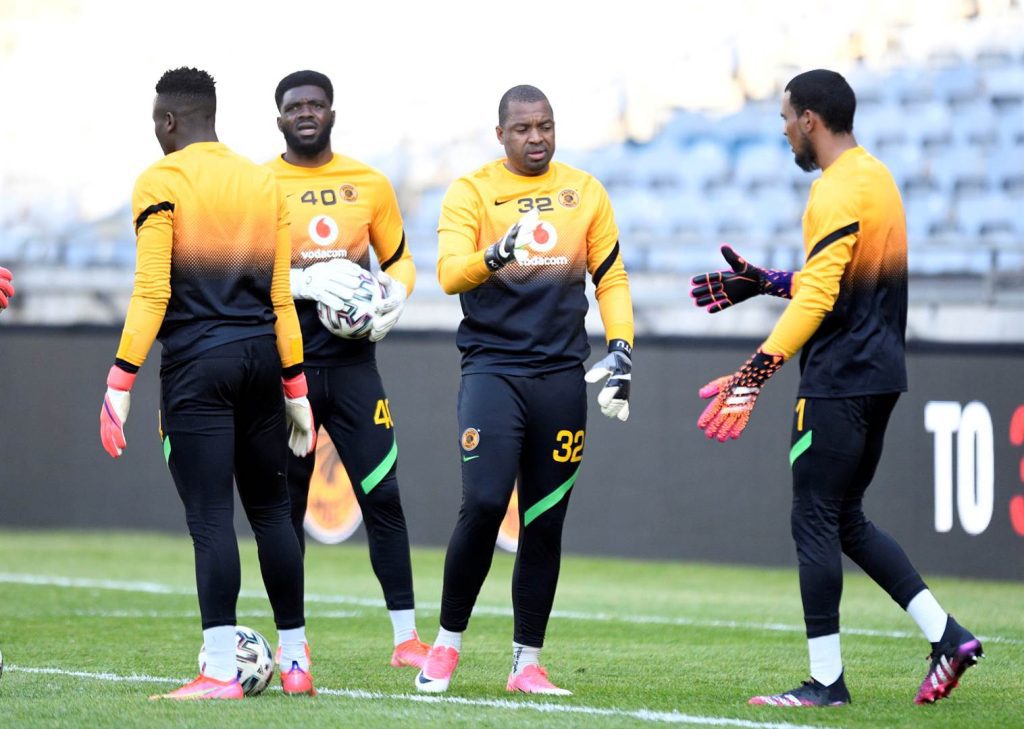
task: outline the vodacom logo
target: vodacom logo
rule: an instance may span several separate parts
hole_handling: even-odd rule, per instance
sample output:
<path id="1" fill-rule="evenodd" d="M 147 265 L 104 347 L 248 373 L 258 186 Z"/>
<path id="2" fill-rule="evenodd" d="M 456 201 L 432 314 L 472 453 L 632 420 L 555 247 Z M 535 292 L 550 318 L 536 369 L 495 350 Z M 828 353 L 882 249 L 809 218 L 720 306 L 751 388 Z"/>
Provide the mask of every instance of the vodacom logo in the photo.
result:
<path id="1" fill-rule="evenodd" d="M 328 246 L 334 243 L 338 238 L 339 232 L 339 228 L 335 220 L 329 216 L 323 215 L 317 215 L 312 218 L 308 226 L 308 234 L 311 241 L 321 246 Z"/>
<path id="2" fill-rule="evenodd" d="M 544 254 L 550 252 L 558 243 L 558 232 L 550 222 L 538 220 L 531 230 L 525 232 L 528 242 L 524 247 L 515 249 L 516 260 L 522 265 L 547 265 L 568 264 L 568 258 L 564 256 L 531 256 L 531 252 L 538 254 Z M 519 234 L 524 236 L 524 231 Z"/>

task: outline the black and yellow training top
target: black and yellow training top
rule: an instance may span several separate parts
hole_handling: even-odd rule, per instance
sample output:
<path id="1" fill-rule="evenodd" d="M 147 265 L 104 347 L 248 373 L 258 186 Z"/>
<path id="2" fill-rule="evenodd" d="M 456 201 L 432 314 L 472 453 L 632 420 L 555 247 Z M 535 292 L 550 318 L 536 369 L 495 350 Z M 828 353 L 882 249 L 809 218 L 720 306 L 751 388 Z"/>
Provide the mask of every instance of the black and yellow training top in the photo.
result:
<path id="1" fill-rule="evenodd" d="M 790 357 L 802 348 L 799 397 L 840 397 L 906 391 L 905 334 L 907 315 L 907 241 L 905 217 L 901 197 L 890 171 L 860 146 L 845 151 L 813 184 L 802 221 L 806 263 L 793 280 L 793 298 L 763 346 L 766 351 Z"/>
<path id="2" fill-rule="evenodd" d="M 302 363 L 302 340 L 289 285 L 290 238 L 287 206 L 272 172 L 236 154 L 219 142 L 194 143 L 157 161 L 138 178 L 131 202 L 137 237 L 135 282 L 117 354 L 118 360 L 138 367 L 143 363 L 155 338 L 162 342 L 164 363 L 185 360 L 216 346 L 257 336 L 275 334 L 283 368 Z"/>
<path id="3" fill-rule="evenodd" d="M 405 241 L 403 222 L 394 190 L 387 177 L 374 168 L 340 154 L 334 154 L 333 159 L 321 167 L 311 168 L 292 165 L 279 156 L 266 164 L 276 176 L 287 198 L 291 219 L 291 268 L 301 268 L 336 258 L 348 258 L 369 271 L 371 245 L 382 271 L 405 285 L 408 294 L 412 293 L 416 276 L 415 265 Z M 305 346 L 305 364 L 313 366 L 343 365 L 374 359 L 375 345 L 366 338 L 348 340 L 334 336 L 318 321 L 316 301 L 296 300 Z"/>
<path id="4" fill-rule="evenodd" d="M 623 339 L 633 345 L 633 315 L 628 278 L 619 252 L 618 231 L 609 197 L 600 182 L 585 172 L 554 161 L 545 174 L 530 177 L 516 175 L 507 169 L 502 158 L 456 180 L 445 194 L 439 224 L 438 278 L 445 293 L 459 293 L 464 316 L 457 335 L 464 374 L 484 372 L 533 376 L 581 365 L 591 352 L 583 321 L 589 305 L 585 293 L 585 274 L 589 272 L 596 288 L 596 296 L 607 339 Z M 541 215 L 530 246 L 517 252 L 517 259 L 492 274 L 484 261 L 484 250 L 533 208 Z"/>

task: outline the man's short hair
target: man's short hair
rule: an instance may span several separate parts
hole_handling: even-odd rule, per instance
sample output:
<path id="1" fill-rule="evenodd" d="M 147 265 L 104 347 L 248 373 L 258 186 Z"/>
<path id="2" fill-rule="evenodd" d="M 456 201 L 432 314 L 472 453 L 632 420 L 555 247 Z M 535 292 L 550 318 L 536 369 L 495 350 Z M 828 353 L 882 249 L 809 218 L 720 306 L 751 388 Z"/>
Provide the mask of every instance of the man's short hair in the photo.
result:
<path id="1" fill-rule="evenodd" d="M 333 84 L 325 74 L 310 70 L 301 70 L 292 73 L 283 78 L 277 86 L 275 93 L 276 106 L 280 110 L 284 94 L 291 89 L 302 86 L 316 86 L 323 90 L 329 103 L 333 106 Z"/>
<path id="2" fill-rule="evenodd" d="M 790 103 L 798 115 L 809 109 L 819 115 L 828 129 L 834 133 L 852 133 L 856 101 L 854 92 L 843 76 L 836 72 L 823 69 L 816 69 L 798 75 L 791 80 L 784 89 L 790 93 Z"/>
<path id="3" fill-rule="evenodd" d="M 181 114 L 201 113 L 208 118 L 216 113 L 216 99 L 215 82 L 212 76 L 205 71 L 190 67 L 181 67 L 164 72 L 155 87 L 157 94 L 175 105 Z"/>
<path id="4" fill-rule="evenodd" d="M 531 85 L 518 85 L 509 89 L 501 98 L 499 102 L 498 113 L 498 125 L 504 127 L 508 117 L 510 104 L 514 102 L 522 103 L 547 102 L 550 108 L 550 102 L 544 93 L 537 88 Z"/>

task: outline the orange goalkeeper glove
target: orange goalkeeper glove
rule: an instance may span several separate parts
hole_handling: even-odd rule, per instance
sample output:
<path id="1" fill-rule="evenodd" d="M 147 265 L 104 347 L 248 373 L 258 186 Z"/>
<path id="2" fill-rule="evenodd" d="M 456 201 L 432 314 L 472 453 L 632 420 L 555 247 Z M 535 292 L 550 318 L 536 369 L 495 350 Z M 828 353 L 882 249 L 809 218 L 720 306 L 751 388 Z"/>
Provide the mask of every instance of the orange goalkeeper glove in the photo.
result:
<path id="1" fill-rule="evenodd" d="M 720 442 L 738 438 L 745 428 L 760 392 L 766 382 L 784 363 L 783 356 L 767 353 L 759 348 L 745 364 L 733 375 L 717 378 L 699 390 L 700 398 L 715 398 L 707 406 L 697 421 L 698 427 L 703 430 L 708 438 L 717 438 Z"/>

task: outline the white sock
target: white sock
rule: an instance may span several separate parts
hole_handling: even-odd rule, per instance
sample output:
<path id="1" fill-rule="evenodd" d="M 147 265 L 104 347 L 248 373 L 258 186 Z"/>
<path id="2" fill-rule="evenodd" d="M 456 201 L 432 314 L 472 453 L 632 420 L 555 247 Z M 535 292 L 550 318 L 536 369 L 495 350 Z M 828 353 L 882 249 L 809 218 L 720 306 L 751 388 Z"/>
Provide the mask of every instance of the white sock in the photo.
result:
<path id="1" fill-rule="evenodd" d="M 202 671 L 205 676 L 222 681 L 229 681 L 237 677 L 236 654 L 236 625 L 225 625 L 202 630 L 206 655 L 206 664 Z"/>
<path id="2" fill-rule="evenodd" d="M 911 600 L 906 609 L 908 613 L 921 629 L 928 641 L 934 643 L 940 641 L 944 632 L 948 616 L 929 590 L 925 589 L 920 592 Z"/>
<path id="3" fill-rule="evenodd" d="M 843 672 L 843 668 L 840 649 L 840 638 L 839 633 L 808 639 L 808 645 L 810 660 L 810 672 L 813 679 L 826 686 L 835 683 Z"/>
<path id="4" fill-rule="evenodd" d="M 390 619 L 392 623 L 394 644 L 396 646 L 403 642 L 417 637 L 415 622 L 415 609 L 408 609 L 406 610 L 389 610 Z"/>
<path id="5" fill-rule="evenodd" d="M 434 646 L 444 646 L 454 648 L 457 652 L 461 652 L 462 637 L 462 633 L 449 631 L 440 627 Z"/>
<path id="6" fill-rule="evenodd" d="M 512 674 L 518 675 L 529 665 L 539 665 L 539 656 L 541 648 L 528 646 L 513 641 L 513 655 Z"/>
<path id="7" fill-rule="evenodd" d="M 292 629 L 279 630 L 279 644 L 281 648 L 281 656 L 279 664 L 290 670 L 293 662 L 297 663 L 302 670 L 308 671 L 310 667 L 306 654 L 306 638 L 304 626 Z"/>

